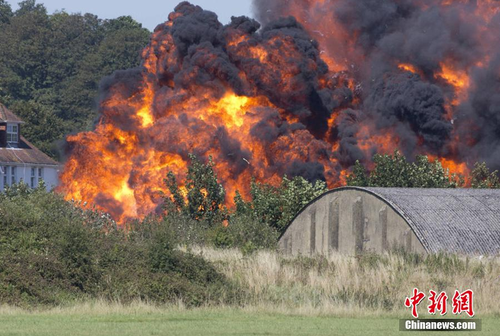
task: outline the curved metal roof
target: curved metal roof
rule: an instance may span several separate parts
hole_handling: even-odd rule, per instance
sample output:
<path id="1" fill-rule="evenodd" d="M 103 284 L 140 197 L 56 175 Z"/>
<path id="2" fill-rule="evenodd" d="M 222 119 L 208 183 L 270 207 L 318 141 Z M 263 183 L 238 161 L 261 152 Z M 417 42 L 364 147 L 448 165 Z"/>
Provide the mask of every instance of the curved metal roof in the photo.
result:
<path id="1" fill-rule="evenodd" d="M 500 189 L 433 189 L 411 188 L 373 188 L 347 187 L 333 190 L 321 196 L 307 205 L 301 212 L 321 198 L 326 195 L 344 190 L 358 190 L 372 194 L 385 202 L 404 218 L 428 252 L 437 252 L 442 251 L 469 254 L 500 254 Z"/>

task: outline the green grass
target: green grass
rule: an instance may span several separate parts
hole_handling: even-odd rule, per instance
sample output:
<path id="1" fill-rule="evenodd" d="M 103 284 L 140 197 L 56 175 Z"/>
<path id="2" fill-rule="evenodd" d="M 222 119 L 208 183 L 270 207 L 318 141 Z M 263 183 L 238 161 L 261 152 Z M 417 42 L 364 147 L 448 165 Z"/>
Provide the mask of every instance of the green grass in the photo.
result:
<path id="1" fill-rule="evenodd" d="M 79 313 L 78 308 L 30 313 L 18 310 L 8 311 L 0 311 L 0 335 L 38 335 L 57 336 L 61 335 L 88 336 L 166 335 L 350 335 L 399 335 L 398 317 L 379 317 L 373 316 L 356 318 L 327 316 L 301 315 L 229 309 L 197 309 L 193 310 L 175 309 L 138 310 L 102 312 L 83 309 Z M 459 335 L 497 335 L 500 328 L 500 318 L 483 318 L 483 332 L 460 332 Z M 409 335 L 432 335 L 437 333 L 413 333 Z"/>

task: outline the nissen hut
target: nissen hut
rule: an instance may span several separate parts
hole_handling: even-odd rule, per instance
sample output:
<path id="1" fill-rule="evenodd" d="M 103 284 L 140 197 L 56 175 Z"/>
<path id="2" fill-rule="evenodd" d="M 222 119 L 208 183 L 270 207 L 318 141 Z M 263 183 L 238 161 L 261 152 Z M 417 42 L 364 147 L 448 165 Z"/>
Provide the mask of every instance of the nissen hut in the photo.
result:
<path id="1" fill-rule="evenodd" d="M 348 187 L 330 191 L 312 202 L 303 209 L 290 224 L 280 239 L 279 246 L 286 254 L 299 255 L 328 254 L 333 251 L 351 255 L 369 252 L 378 253 L 397 248 L 412 252 L 423 253 L 448 252 L 471 255 L 495 255 L 500 253 L 500 190 L 472 189 L 417 189 L 395 188 L 366 188 Z"/>

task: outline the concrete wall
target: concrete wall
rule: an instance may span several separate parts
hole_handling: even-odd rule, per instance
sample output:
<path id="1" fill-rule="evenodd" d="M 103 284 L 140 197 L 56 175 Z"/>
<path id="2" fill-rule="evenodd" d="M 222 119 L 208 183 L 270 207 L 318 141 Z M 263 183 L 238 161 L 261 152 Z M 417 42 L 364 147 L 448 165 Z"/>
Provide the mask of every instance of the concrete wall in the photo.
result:
<path id="1" fill-rule="evenodd" d="M 280 240 L 279 245 L 280 249 L 288 254 L 299 255 L 313 255 L 318 254 L 327 255 L 333 251 L 351 255 L 367 252 L 380 253 L 399 246 L 411 252 L 426 253 L 424 248 L 405 220 L 384 201 L 365 191 L 352 189 L 341 189 L 341 190 L 327 194 L 306 208 L 291 224 Z"/>
<path id="2" fill-rule="evenodd" d="M 5 179 L 4 178 L 7 174 L 7 185 L 11 185 L 11 172 L 12 167 L 16 167 L 15 170 L 15 182 L 18 183 L 22 181 L 27 184 L 31 186 L 32 168 L 36 169 L 35 170 L 35 186 L 38 186 L 38 182 L 43 179 L 46 185 L 47 190 L 51 190 L 58 185 L 58 168 L 60 167 L 54 166 L 33 165 L 29 164 L 22 165 L 6 164 L 0 164 L 0 193 L 5 187 L 4 183 Z M 42 168 L 41 177 L 39 174 L 39 168 Z"/>

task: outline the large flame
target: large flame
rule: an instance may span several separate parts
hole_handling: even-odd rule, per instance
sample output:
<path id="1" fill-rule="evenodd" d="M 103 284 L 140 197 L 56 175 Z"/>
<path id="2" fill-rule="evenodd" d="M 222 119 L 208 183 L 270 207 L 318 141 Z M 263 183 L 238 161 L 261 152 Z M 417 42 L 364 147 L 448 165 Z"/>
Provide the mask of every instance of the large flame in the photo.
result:
<path id="1" fill-rule="evenodd" d="M 361 23 L 355 20 L 356 10 L 364 11 L 369 1 L 331 0 L 303 0 L 297 1 L 256 2 L 266 26 L 259 30 L 258 22 L 245 18 L 236 18 L 227 26 L 221 25 L 214 14 L 185 2 L 180 4 L 165 23 L 157 27 L 142 55 L 143 61 L 140 68 L 118 72 L 103 81 L 100 120 L 94 131 L 67 137 L 70 155 L 61 177 L 60 191 L 69 199 L 85 201 L 109 213 L 119 222 L 143 217 L 160 209 L 162 192 L 166 192 L 163 181 L 168 171 L 172 171 L 183 179 L 191 152 L 204 159 L 212 155 L 217 175 L 226 189 L 228 206 L 238 190 L 246 196 L 251 179 L 278 184 L 282 175 L 301 175 L 311 180 L 325 179 L 330 187 L 342 185 L 350 168 L 357 159 L 369 164 L 374 153 L 391 153 L 399 148 L 405 155 L 427 154 L 452 172 L 468 176 L 470 164 L 481 156 L 474 152 L 465 154 L 463 147 L 472 148 L 481 140 L 470 132 L 472 115 L 458 112 L 472 100 L 470 93 L 478 87 L 472 74 L 486 68 L 491 61 L 494 22 L 498 12 L 497 1 L 480 1 L 420 0 L 404 5 L 396 1 L 383 0 L 388 10 L 386 28 L 367 19 Z M 432 14 L 446 21 L 454 14 L 456 28 L 469 29 L 477 39 L 470 43 L 478 57 L 450 48 L 438 56 L 415 54 L 405 39 L 413 33 L 410 23 L 417 27 L 426 27 L 420 20 Z M 388 49 L 388 35 L 400 44 L 397 50 Z M 414 38 L 426 39 L 424 32 Z M 279 16 L 293 15 L 297 20 Z"/>

